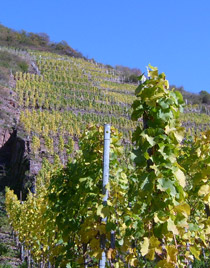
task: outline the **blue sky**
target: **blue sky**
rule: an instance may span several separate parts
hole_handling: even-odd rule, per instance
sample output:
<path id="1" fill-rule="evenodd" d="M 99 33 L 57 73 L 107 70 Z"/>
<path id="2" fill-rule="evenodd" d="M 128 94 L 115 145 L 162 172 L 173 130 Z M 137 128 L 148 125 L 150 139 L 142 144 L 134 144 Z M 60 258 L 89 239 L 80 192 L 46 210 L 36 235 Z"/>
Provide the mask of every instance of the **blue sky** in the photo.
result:
<path id="1" fill-rule="evenodd" d="M 94 58 L 97 61 L 107 64 L 128 66 L 132 68 L 140 68 L 144 73 L 148 64 L 158 67 L 161 72 L 165 72 L 170 84 L 174 84 L 178 86 L 183 86 L 188 91 L 197 93 L 203 90 L 210 92 L 210 0 L 204 0 L 197 1 L 193 0 L 92 0 L 36 0 L 31 1 L 27 0 L 9 0 L 5 1 L 1 1 L 0 17 L 0 21 L 3 25 L 19 30 L 23 29 L 30 32 L 44 32 L 48 34 L 52 41 L 58 42 L 65 39 L 71 46 L 90 58 Z"/>

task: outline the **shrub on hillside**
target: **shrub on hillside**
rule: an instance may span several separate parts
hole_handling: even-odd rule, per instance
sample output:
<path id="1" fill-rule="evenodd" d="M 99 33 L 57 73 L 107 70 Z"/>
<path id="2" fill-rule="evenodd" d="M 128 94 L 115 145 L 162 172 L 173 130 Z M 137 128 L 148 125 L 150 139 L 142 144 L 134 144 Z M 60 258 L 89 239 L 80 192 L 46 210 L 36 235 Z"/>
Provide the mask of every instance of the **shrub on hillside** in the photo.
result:
<path id="1" fill-rule="evenodd" d="M 22 71 L 23 72 L 28 72 L 28 67 L 29 67 L 27 63 L 23 61 L 18 64 L 18 65 Z"/>

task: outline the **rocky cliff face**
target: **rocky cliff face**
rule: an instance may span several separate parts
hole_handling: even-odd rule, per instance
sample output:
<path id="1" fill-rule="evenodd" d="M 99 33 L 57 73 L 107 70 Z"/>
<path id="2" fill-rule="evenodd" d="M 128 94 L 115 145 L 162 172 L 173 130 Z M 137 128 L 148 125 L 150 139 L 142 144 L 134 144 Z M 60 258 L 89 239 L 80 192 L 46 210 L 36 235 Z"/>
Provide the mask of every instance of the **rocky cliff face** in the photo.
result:
<path id="1" fill-rule="evenodd" d="M 17 136 L 17 130 L 13 130 L 10 137 L 7 141 L 0 149 L 0 187 L 1 191 L 5 186 L 11 187 L 9 188 L 14 189 L 15 193 L 19 196 L 21 190 L 25 196 L 28 186 L 30 189 L 31 185 L 30 186 L 31 179 L 29 175 L 30 168 L 30 161 L 27 153 L 25 149 L 26 148 L 24 140 Z"/>
<path id="2" fill-rule="evenodd" d="M 12 75 L 11 77 L 9 86 L 0 86 L 0 191 L 4 189 L 6 185 L 13 189 L 18 196 L 20 196 L 20 191 L 24 192 L 23 193 L 23 199 L 26 194 L 27 189 L 31 187 L 31 177 L 29 176 L 30 170 L 30 161 L 29 154 L 27 150 L 28 146 L 24 139 L 25 134 L 21 128 L 17 131 L 16 127 L 19 120 L 19 116 L 20 112 L 18 103 L 16 100 L 16 95 L 12 88 L 15 87 L 14 81 L 14 77 Z"/>
<path id="3" fill-rule="evenodd" d="M 30 152 L 30 141 L 23 129 L 19 123 L 19 120 L 21 108 L 18 102 L 18 97 L 14 89 L 16 86 L 16 81 L 13 74 L 11 72 L 8 83 L 5 83 L 0 80 L 0 191 L 4 189 L 6 185 L 13 189 L 19 197 L 22 190 L 22 198 L 26 197 L 27 190 L 33 188 L 32 186 L 34 179 L 41 167 L 41 159 L 35 159 Z M 40 71 L 29 54 L 26 52 L 17 52 L 16 50 L 5 48 L 7 52 L 14 56 L 18 53 L 18 57 L 22 58 L 23 61 L 27 63 L 29 68 L 28 72 L 40 75 Z M 4 51 L 2 47 L 0 51 Z"/>

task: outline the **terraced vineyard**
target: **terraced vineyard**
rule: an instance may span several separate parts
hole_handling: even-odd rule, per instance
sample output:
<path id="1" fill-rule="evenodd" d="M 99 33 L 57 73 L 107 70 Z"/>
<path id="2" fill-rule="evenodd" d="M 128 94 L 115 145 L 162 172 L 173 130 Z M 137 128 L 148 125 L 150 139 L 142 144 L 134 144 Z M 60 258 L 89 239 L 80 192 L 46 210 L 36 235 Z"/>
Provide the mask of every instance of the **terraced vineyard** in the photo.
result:
<path id="1" fill-rule="evenodd" d="M 113 69 L 106 68 L 102 65 L 97 64 L 83 60 L 68 57 L 62 58 L 53 54 L 45 53 L 33 53 L 33 57 L 36 57 L 38 67 L 41 72 L 41 76 L 27 73 L 16 73 L 15 77 L 16 81 L 16 90 L 22 111 L 20 117 L 20 123 L 22 123 L 29 136 L 33 135 L 32 142 L 32 148 L 35 155 L 39 150 L 51 155 L 59 152 L 64 151 L 64 143 L 72 143 L 70 137 L 76 140 L 85 128 L 87 124 L 99 124 L 110 123 L 124 133 L 124 141 L 128 144 L 131 137 L 131 131 L 135 128 L 136 123 L 130 120 L 131 108 L 131 104 L 134 99 L 134 91 L 137 85 L 123 84 L 120 81 L 120 74 Z"/>
<path id="2" fill-rule="evenodd" d="M 123 83 L 123 78 L 121 73 L 112 68 L 108 68 L 104 65 L 89 61 L 42 52 L 36 52 L 32 51 L 31 56 L 36 62 L 38 69 L 41 74 L 19 73 L 15 73 L 16 85 L 16 91 L 21 109 L 20 122 L 24 127 L 29 137 L 32 137 L 32 153 L 37 156 L 41 153 L 48 156 L 58 154 L 63 161 L 67 156 L 64 144 L 68 144 L 72 147 L 74 142 L 78 140 L 80 134 L 86 128 L 87 124 L 100 124 L 109 123 L 118 129 L 123 132 L 124 143 L 129 146 L 132 130 L 136 127 L 137 123 L 130 120 L 131 110 L 131 105 L 134 99 L 134 91 L 138 84 L 129 84 Z M 194 107 L 189 104 L 185 110 L 189 113 L 182 116 L 183 123 L 189 130 L 189 134 L 208 128 L 210 120 L 207 108 L 201 119 L 199 112 L 203 107 Z"/>

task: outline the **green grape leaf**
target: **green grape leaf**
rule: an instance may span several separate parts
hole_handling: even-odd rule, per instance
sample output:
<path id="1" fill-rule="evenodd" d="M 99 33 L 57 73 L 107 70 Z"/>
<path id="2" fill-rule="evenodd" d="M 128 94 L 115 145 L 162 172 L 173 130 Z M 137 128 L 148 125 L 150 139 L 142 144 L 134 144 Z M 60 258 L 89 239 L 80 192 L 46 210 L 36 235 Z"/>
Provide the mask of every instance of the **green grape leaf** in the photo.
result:
<path id="1" fill-rule="evenodd" d="M 157 189 L 160 189 L 162 191 L 166 191 L 172 195 L 173 196 L 175 196 L 177 194 L 175 186 L 174 186 L 172 181 L 169 179 L 165 178 L 161 178 L 159 179 L 158 180 Z"/>

